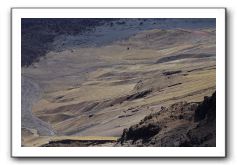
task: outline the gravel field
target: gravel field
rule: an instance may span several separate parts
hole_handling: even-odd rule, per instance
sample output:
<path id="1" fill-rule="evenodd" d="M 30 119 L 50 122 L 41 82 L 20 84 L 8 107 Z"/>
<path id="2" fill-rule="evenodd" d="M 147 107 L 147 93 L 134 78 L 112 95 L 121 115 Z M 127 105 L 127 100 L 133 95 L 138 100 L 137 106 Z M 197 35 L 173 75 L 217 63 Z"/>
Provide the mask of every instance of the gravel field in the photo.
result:
<path id="1" fill-rule="evenodd" d="M 31 111 L 33 103 L 37 101 L 37 100 L 40 96 L 40 89 L 38 85 L 34 82 L 28 78 L 22 76 L 22 86 L 21 99 L 22 97 L 21 104 L 21 108 L 22 128 L 34 129 L 37 130 L 38 134 L 41 135 L 53 135 L 54 133 L 51 129 L 49 125 L 45 122 L 34 116 L 33 116 Z"/>

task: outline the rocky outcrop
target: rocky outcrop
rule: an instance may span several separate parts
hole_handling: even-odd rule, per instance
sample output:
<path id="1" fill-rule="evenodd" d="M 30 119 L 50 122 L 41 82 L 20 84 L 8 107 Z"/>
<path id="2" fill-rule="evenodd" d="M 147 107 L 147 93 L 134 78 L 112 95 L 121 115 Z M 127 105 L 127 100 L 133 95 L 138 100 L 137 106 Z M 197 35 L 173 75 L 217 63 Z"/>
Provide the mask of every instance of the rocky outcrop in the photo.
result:
<path id="1" fill-rule="evenodd" d="M 116 146 L 146 146 L 169 147 L 192 147 L 207 146 L 212 147 L 216 146 L 216 92 L 210 97 L 205 97 L 203 102 L 199 103 L 194 103 L 180 102 L 172 105 L 168 108 L 162 107 L 160 111 L 151 115 L 147 116 L 137 124 L 132 126 L 128 129 L 124 129 L 123 133 Z"/>
<path id="2" fill-rule="evenodd" d="M 195 119 L 193 119 L 197 122 L 202 120 L 206 118 L 209 121 L 215 120 L 216 118 L 216 92 L 214 92 L 212 96 L 213 97 L 204 97 L 204 101 L 199 105 L 195 113 Z"/>

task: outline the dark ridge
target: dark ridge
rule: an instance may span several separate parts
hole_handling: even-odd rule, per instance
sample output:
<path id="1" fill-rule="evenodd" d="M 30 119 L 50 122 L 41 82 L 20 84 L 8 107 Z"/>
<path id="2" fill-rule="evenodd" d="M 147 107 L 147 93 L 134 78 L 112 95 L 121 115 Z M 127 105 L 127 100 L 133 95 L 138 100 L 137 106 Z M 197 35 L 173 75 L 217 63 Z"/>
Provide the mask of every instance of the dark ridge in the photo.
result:
<path id="1" fill-rule="evenodd" d="M 214 67 L 212 68 L 208 66 L 209 67 L 196 68 L 197 69 L 188 70 L 187 72 L 199 71 L 204 70 L 208 70 L 217 69 Z"/>
<path id="2" fill-rule="evenodd" d="M 120 118 L 121 118 L 133 116 L 133 114 L 128 114 L 126 115 L 121 115 L 117 117 Z"/>
<path id="3" fill-rule="evenodd" d="M 84 32 L 91 31 L 97 26 L 102 25 L 108 22 L 115 20 L 111 18 L 95 18 L 91 19 L 79 18 L 69 18 L 71 19 L 63 18 L 22 18 L 21 23 L 21 57 L 22 55 L 21 62 L 21 66 L 30 66 L 33 62 L 37 62 L 41 56 L 43 56 L 52 49 L 52 43 L 55 37 L 61 35 L 75 35 L 80 34 Z"/>
<path id="4" fill-rule="evenodd" d="M 202 53 L 198 54 L 180 54 L 172 56 L 166 57 L 164 57 L 160 59 L 156 62 L 157 64 L 162 63 L 173 61 L 182 59 L 193 58 L 205 58 L 215 56 L 215 54 L 209 54 Z"/>
<path id="5" fill-rule="evenodd" d="M 180 73 L 183 71 L 180 70 L 176 70 L 178 71 L 171 71 L 163 72 L 163 75 L 166 76 L 167 76 Z"/>
<path id="6" fill-rule="evenodd" d="M 181 83 L 177 83 L 175 84 L 170 85 L 167 87 L 172 87 L 175 86 L 183 84 Z"/>
<path id="7" fill-rule="evenodd" d="M 160 111 L 153 114 L 147 116 L 137 124 L 133 125 L 128 129 L 124 129 L 123 133 L 121 137 L 117 142 L 116 146 L 142 146 L 165 147 L 202 147 L 206 146 L 211 147 L 216 147 L 216 92 L 210 97 L 205 97 L 201 103 L 193 103 L 181 102 L 174 104 L 167 108 L 162 107 Z"/>
<path id="8" fill-rule="evenodd" d="M 72 140 L 67 139 L 63 140 L 55 141 L 51 141 L 48 143 L 40 146 L 43 147 L 85 147 L 98 145 L 106 143 L 112 143 L 117 141 L 113 140 Z"/>

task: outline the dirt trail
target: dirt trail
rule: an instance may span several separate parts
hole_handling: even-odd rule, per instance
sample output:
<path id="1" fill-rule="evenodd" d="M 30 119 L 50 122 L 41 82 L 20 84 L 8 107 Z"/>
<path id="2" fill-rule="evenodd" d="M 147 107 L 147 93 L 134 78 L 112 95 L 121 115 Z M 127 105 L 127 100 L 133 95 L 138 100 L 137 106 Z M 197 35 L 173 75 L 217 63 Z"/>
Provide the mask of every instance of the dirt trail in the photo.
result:
<path id="1" fill-rule="evenodd" d="M 34 116 L 33 116 L 31 111 L 33 103 L 37 101 L 39 99 L 40 95 L 40 89 L 38 85 L 34 82 L 28 78 L 22 76 L 22 85 L 21 99 L 22 97 L 21 104 L 21 114 L 22 128 L 30 129 L 34 129 L 37 130 L 38 134 L 41 135 L 54 135 L 54 133 L 52 129 L 51 130 L 50 125 L 45 122 Z"/>

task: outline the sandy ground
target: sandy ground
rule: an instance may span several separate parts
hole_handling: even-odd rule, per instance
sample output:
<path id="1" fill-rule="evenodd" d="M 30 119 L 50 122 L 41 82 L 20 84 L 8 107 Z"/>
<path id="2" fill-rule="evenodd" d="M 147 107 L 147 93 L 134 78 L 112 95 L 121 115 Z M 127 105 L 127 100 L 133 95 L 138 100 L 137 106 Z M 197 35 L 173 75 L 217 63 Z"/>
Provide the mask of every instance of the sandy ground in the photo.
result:
<path id="1" fill-rule="evenodd" d="M 22 110 L 23 114 L 23 128 L 29 128 L 36 129 L 39 135 L 55 133 L 55 136 L 98 136 L 119 137 L 124 129 L 138 122 L 147 115 L 153 112 L 160 111 L 161 106 L 166 106 L 179 101 L 197 102 L 203 100 L 204 96 L 212 94 L 215 89 L 215 64 L 215 29 L 191 30 L 177 29 L 165 30 L 155 29 L 141 32 L 129 38 L 98 47 L 85 47 L 87 48 L 74 47 L 64 51 L 58 52 L 50 52 L 37 63 L 27 68 L 22 68 L 22 76 L 28 77 L 27 85 L 23 86 L 23 105 Z M 32 131 L 23 135 L 23 139 L 32 136 Z M 23 145 L 28 146 L 33 143 L 24 142 Z M 40 137 L 33 140 L 36 145 Z"/>

